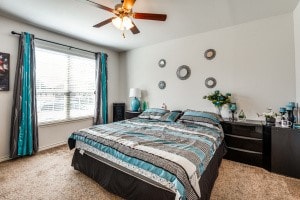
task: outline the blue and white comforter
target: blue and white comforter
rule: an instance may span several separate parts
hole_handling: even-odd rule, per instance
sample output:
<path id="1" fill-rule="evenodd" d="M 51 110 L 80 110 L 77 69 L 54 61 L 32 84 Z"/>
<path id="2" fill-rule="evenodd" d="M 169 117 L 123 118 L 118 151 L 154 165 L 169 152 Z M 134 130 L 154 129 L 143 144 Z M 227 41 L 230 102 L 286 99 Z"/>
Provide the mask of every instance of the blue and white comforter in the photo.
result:
<path id="1" fill-rule="evenodd" d="M 136 173 L 162 185 L 175 193 L 177 199 L 200 199 L 200 194 L 199 181 L 209 162 L 222 141 L 224 137 L 222 129 L 211 125 L 200 125 L 188 126 L 178 123 L 163 122 L 152 120 L 134 118 L 134 119 L 103 125 L 99 125 L 77 131 L 70 136 L 69 140 L 76 140 L 76 147 L 96 154 L 116 164 L 121 167 L 128 169 Z"/>

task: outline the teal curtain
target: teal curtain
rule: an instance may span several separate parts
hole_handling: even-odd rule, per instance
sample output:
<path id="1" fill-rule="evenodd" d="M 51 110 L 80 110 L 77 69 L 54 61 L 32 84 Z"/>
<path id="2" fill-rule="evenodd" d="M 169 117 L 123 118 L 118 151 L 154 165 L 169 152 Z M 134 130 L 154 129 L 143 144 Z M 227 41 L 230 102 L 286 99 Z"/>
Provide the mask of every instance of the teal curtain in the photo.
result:
<path id="1" fill-rule="evenodd" d="M 96 94 L 94 118 L 94 124 L 107 124 L 108 122 L 108 102 L 107 81 L 107 54 L 103 53 L 96 53 Z"/>
<path id="2" fill-rule="evenodd" d="M 34 35 L 27 33 L 22 33 L 20 37 L 19 43 L 19 47 L 18 60 L 16 70 L 14 90 L 11 123 L 10 157 L 13 158 L 29 155 L 31 155 L 38 151 L 38 130 L 37 121 L 36 98 L 36 79 L 35 73 L 36 65 L 35 67 Z"/>

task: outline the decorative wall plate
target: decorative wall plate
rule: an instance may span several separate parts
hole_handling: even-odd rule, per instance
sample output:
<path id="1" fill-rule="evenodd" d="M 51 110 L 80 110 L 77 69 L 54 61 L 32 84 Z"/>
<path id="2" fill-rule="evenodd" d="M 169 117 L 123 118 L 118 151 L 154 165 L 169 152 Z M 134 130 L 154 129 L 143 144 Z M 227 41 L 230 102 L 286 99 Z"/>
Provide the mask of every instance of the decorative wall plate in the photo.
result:
<path id="1" fill-rule="evenodd" d="M 166 85 L 166 82 L 164 81 L 160 81 L 158 85 L 159 88 L 161 89 L 165 89 Z"/>
<path id="2" fill-rule="evenodd" d="M 216 51 L 213 49 L 209 49 L 205 51 L 204 55 L 206 59 L 211 60 L 214 58 L 215 58 L 216 54 Z"/>
<path id="3" fill-rule="evenodd" d="M 163 68 L 164 67 L 166 66 L 166 60 L 164 59 L 160 59 L 158 63 L 159 67 Z"/>
<path id="4" fill-rule="evenodd" d="M 212 77 L 207 77 L 209 78 L 206 78 L 205 82 L 205 86 L 208 88 L 214 88 L 215 87 L 217 83 L 216 79 Z"/>
<path id="5" fill-rule="evenodd" d="M 177 73 L 176 71 L 177 77 L 181 80 L 185 80 L 189 78 L 191 74 L 191 68 L 190 70 L 189 66 L 183 65 L 179 67 L 178 66 Z"/>

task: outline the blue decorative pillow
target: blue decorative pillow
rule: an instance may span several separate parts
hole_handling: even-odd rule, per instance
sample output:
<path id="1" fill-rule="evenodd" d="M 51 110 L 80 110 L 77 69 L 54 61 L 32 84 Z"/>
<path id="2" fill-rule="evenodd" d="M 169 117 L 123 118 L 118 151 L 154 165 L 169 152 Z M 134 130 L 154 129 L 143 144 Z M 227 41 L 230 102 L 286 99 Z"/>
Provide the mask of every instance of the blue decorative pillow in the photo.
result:
<path id="1" fill-rule="evenodd" d="M 202 111 L 186 110 L 182 116 L 180 118 L 181 121 L 186 121 L 198 123 L 196 122 L 202 122 L 211 124 L 216 125 L 220 124 L 220 121 L 222 121 L 222 118 L 218 115 L 214 113 L 206 112 Z"/>
<path id="2" fill-rule="evenodd" d="M 143 113 L 139 115 L 139 118 L 146 119 L 159 119 L 164 115 L 169 112 L 171 111 L 159 108 L 148 108 L 150 109 L 146 109 Z"/>
<path id="3" fill-rule="evenodd" d="M 181 116 L 181 112 L 171 111 L 173 112 L 169 112 L 162 116 L 159 120 L 161 121 L 174 122 Z"/>

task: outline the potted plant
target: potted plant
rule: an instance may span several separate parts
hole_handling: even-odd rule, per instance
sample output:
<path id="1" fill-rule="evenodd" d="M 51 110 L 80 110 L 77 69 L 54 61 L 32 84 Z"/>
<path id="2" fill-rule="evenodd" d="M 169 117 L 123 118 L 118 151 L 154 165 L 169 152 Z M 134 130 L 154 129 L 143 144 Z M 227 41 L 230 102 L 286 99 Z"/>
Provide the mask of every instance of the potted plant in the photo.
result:
<path id="1" fill-rule="evenodd" d="M 276 118 L 278 114 L 274 112 L 273 112 L 271 108 L 268 108 L 268 112 L 265 112 L 261 114 L 258 114 L 258 116 L 263 116 L 265 117 L 266 125 L 269 126 L 274 126 L 276 122 Z"/>
<path id="2" fill-rule="evenodd" d="M 229 93 L 224 94 L 226 95 L 222 94 L 219 90 L 214 91 L 212 94 L 202 97 L 204 98 L 202 99 L 206 99 L 212 102 L 216 107 L 218 111 L 218 115 L 219 113 L 220 115 L 221 111 L 223 105 L 231 103 L 230 96 L 232 95 Z"/>

